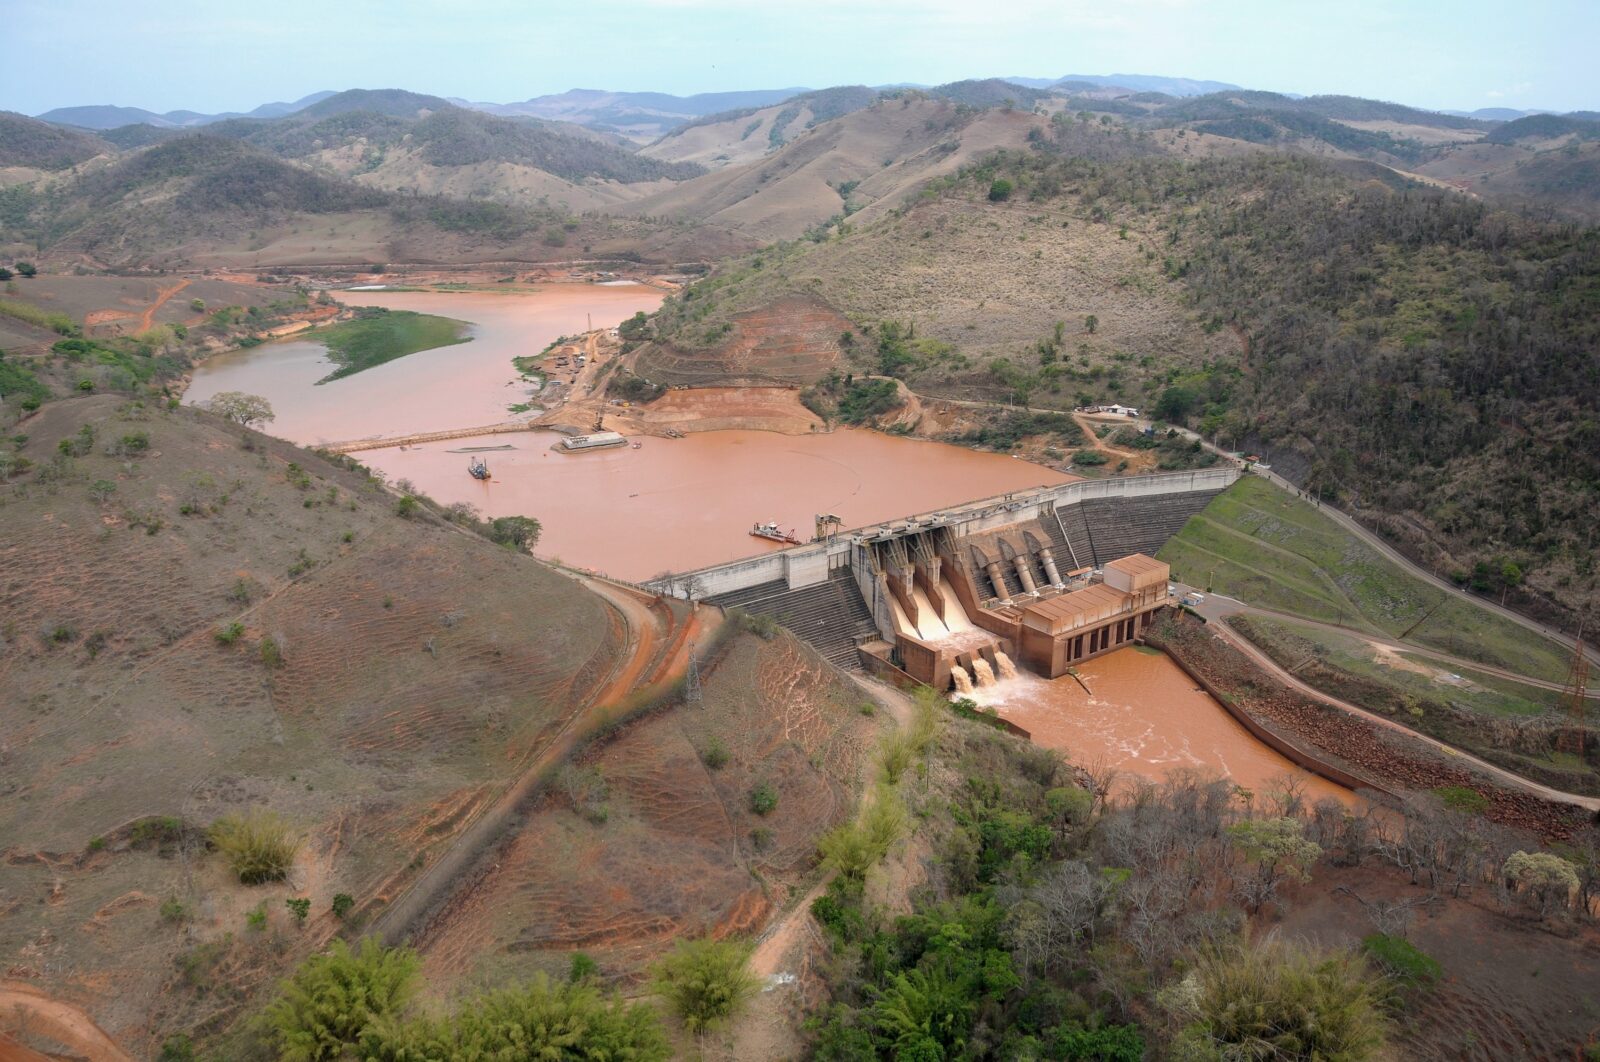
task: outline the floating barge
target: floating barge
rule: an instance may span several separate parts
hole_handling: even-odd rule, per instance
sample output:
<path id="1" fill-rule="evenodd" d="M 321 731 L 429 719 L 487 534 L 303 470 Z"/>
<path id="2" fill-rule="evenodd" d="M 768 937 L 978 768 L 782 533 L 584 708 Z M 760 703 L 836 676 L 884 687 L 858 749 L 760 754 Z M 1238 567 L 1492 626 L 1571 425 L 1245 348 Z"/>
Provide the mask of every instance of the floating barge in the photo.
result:
<path id="1" fill-rule="evenodd" d="M 563 439 L 560 444 L 560 448 L 565 451 L 572 452 L 628 445 L 626 438 L 619 433 L 611 431 L 603 431 L 585 435 L 574 436 Z"/>

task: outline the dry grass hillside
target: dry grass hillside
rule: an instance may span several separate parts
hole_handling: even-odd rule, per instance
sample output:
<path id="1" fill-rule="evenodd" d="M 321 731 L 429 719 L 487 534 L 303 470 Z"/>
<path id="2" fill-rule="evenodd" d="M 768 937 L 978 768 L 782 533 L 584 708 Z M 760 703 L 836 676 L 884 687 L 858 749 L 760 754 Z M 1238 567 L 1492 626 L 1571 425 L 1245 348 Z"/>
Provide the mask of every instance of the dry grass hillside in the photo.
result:
<path id="1" fill-rule="evenodd" d="M 283 443 L 241 433 L 189 408 L 167 411 L 104 396 L 51 404 L 19 426 L 33 468 L 0 487 L 0 702 L 6 705 L 0 776 L 0 964 L 13 976 L 86 1006 L 105 1029 L 144 1058 L 150 1033 L 222 1013 L 338 927 L 329 907 L 338 892 L 365 905 L 394 893 L 443 851 L 469 817 L 608 676 L 623 643 L 601 600 L 538 563 L 421 515 L 406 520 L 368 478 Z M 220 817 L 260 807 L 281 814 L 304 840 L 285 883 L 241 886 L 217 853 L 206 854 L 201 831 Z M 294 930 L 283 905 L 290 895 L 311 899 L 311 924 Z M 250 928 L 246 915 L 261 904 L 266 928 Z"/>
<path id="2" fill-rule="evenodd" d="M 703 667 L 704 705 L 655 712 L 583 752 L 549 789 L 489 872 L 420 943 L 431 983 L 502 982 L 543 970 L 564 975 L 574 950 L 589 953 L 608 976 L 631 977 L 679 937 L 757 933 L 773 912 L 784 907 L 814 862 L 817 836 L 850 816 L 870 765 L 880 721 L 860 713 L 861 693 L 799 641 L 783 631 L 769 640 L 743 633 L 714 653 Z M 751 793 L 760 785 L 771 786 L 777 805 L 764 815 L 751 810 Z"/>
<path id="3" fill-rule="evenodd" d="M 1043 127 L 1044 119 L 1028 112 L 1000 109 L 979 111 L 947 100 L 910 96 L 885 100 L 821 125 L 794 139 L 779 151 L 747 165 L 729 167 L 687 181 L 621 209 L 627 213 L 718 224 L 766 241 L 794 238 L 829 218 L 860 210 L 865 221 L 897 205 L 930 178 L 952 173 L 968 162 L 1001 147 L 1021 147 L 1031 130 Z"/>
<path id="4" fill-rule="evenodd" d="M 801 241 L 742 259 L 669 301 L 657 319 L 664 340 L 640 349 L 636 372 L 664 382 L 712 383 L 717 365 L 730 377 L 744 377 L 742 358 L 757 336 L 769 347 L 776 343 L 769 318 L 801 299 L 833 308 L 859 328 L 892 321 L 913 331 L 908 346 L 917 361 L 909 376 L 918 391 L 973 397 L 1006 389 L 989 366 L 998 357 L 1032 372 L 1043 368 L 1038 343 L 1053 340 L 1057 321 L 1063 325 L 1050 388 L 1036 396 L 1042 403 L 1073 404 L 1080 390 L 1101 399 L 1140 397 L 1141 383 L 1218 358 L 1237 358 L 1240 346 L 1232 331 L 1202 329 L 1181 287 L 1164 276 L 1157 233 L 1129 224 L 1090 220 L 1066 204 L 998 203 L 963 196 L 925 200 L 896 216 L 816 242 Z M 810 330 L 810 383 L 838 366 L 876 369 L 879 355 L 871 335 L 857 335 L 845 349 L 836 330 L 825 334 Z M 799 344 L 809 336 L 791 329 L 785 339 Z"/>

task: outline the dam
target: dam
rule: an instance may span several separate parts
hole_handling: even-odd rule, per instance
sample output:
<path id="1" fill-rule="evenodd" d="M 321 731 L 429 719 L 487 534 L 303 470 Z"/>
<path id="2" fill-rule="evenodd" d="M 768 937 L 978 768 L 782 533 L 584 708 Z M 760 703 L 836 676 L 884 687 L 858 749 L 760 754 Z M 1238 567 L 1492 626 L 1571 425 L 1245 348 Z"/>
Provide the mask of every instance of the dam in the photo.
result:
<path id="1" fill-rule="evenodd" d="M 897 671 L 940 690 L 966 691 L 1014 674 L 1019 662 L 1047 679 L 1061 675 L 1078 663 L 1130 644 L 1167 602 L 1167 567 L 1150 556 L 1241 473 L 1230 467 L 1043 486 L 842 532 L 819 516 L 817 538 L 810 543 L 735 562 L 660 577 L 646 584 L 650 590 L 774 618 L 816 649 L 843 670 Z"/>

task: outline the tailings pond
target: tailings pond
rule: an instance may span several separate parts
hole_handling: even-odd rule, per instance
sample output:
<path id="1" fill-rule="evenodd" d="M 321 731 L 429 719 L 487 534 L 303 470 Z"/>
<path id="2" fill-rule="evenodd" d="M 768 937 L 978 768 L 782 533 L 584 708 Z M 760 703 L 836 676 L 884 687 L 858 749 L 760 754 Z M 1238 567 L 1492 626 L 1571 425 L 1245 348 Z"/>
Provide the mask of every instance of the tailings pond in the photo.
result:
<path id="1" fill-rule="evenodd" d="M 1041 466 L 1005 456 L 862 430 L 841 430 L 825 434 L 790 436 L 754 431 L 695 432 L 682 439 L 644 438 L 640 446 L 576 453 L 551 451 L 561 437 L 553 433 L 512 433 L 363 451 L 356 458 L 395 481 L 404 479 L 440 503 L 470 503 L 484 516 L 528 515 L 540 520 L 544 528 L 537 554 L 635 581 L 754 555 L 777 547 L 748 534 L 753 523 L 771 521 L 809 541 L 816 513 L 835 513 L 849 528 L 1071 478 Z M 488 425 L 513 419 L 506 408 L 526 398 L 511 358 L 540 352 L 558 337 L 609 326 L 659 305 L 663 293 L 643 285 L 550 285 L 530 292 L 341 292 L 341 302 L 442 315 L 472 323 L 473 341 L 409 355 L 324 385 L 316 383 L 335 369 L 319 342 L 290 338 L 211 358 L 198 368 L 185 400 L 198 403 L 224 390 L 266 396 L 277 415 L 266 431 L 306 445 Z M 481 483 L 466 472 L 472 456 L 488 461 L 492 479 Z"/>
<path id="2" fill-rule="evenodd" d="M 1256 794 L 1270 791 L 1288 775 L 1302 780 L 1307 803 L 1330 796 L 1348 803 L 1354 798 L 1350 791 L 1307 772 L 1254 738 L 1167 656 L 1152 649 L 1128 647 L 1091 660 L 1077 667 L 1082 686 L 1069 675 L 1050 681 L 1027 672 L 973 692 L 973 699 L 1031 733 L 1034 743 L 1060 749 L 1079 764 L 1097 763 L 1143 779 L 1160 780 L 1173 770 L 1183 768 L 1220 772 Z"/>

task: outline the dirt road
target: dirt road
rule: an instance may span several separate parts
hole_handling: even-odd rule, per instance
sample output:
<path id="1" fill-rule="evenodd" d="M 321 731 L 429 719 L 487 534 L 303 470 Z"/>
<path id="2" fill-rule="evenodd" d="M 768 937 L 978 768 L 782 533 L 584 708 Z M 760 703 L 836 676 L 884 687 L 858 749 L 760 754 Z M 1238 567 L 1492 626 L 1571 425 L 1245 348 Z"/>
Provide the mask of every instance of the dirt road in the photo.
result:
<path id="1" fill-rule="evenodd" d="M 133 1057 L 122 1050 L 84 1011 L 68 1003 L 51 998 L 31 986 L 12 982 L 0 983 L 0 1061 L 64 1057 L 54 1051 L 42 1054 L 17 1045 L 14 1039 L 30 1038 L 47 1039 L 70 1051 L 70 1057 L 96 1062 L 133 1062 Z"/>
<path id="2" fill-rule="evenodd" d="M 1536 783 L 1381 715 L 1336 698 L 1314 688 L 1280 666 L 1267 654 L 1223 622 L 1208 622 L 1209 628 L 1285 685 L 1310 698 L 1425 743 L 1450 758 L 1490 776 L 1500 783 L 1531 793 L 1551 801 L 1573 805 L 1592 811 L 1600 811 L 1600 798 L 1568 793 Z M 1205 604 L 1210 604 L 1218 595 L 1208 595 Z M 1212 611 L 1220 618 L 1222 605 Z"/>
<path id="3" fill-rule="evenodd" d="M 498 798 L 463 830 L 451 847 L 375 918 L 371 929 L 391 945 L 406 941 L 425 931 L 428 922 L 474 885 L 474 866 L 515 827 L 523 806 L 538 790 L 549 771 L 570 756 L 578 741 L 611 716 L 612 712 L 644 686 L 671 680 L 686 667 L 690 635 L 701 628 L 701 616 L 693 614 L 683 625 L 687 630 L 670 629 L 645 593 L 595 577 L 573 574 L 574 579 L 604 599 L 624 633 L 623 644 L 611 673 L 582 706 L 572 713 L 542 750 L 532 757 Z M 677 636 L 663 648 L 666 634 Z"/>
<path id="4" fill-rule="evenodd" d="M 154 325 L 154 316 L 172 297 L 188 287 L 190 280 L 184 279 L 169 287 L 161 289 L 156 299 L 142 314 L 140 320 L 139 332 L 149 331 Z"/>

